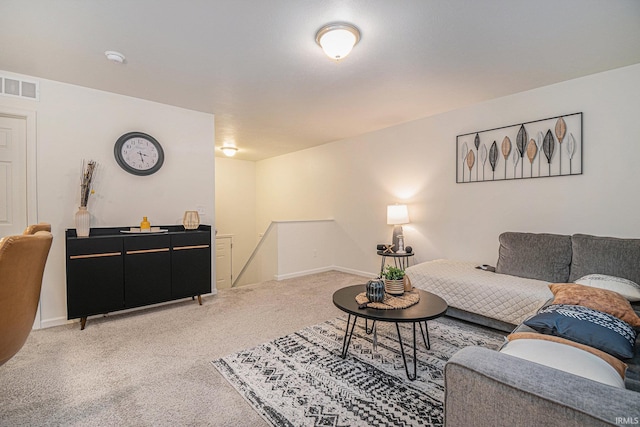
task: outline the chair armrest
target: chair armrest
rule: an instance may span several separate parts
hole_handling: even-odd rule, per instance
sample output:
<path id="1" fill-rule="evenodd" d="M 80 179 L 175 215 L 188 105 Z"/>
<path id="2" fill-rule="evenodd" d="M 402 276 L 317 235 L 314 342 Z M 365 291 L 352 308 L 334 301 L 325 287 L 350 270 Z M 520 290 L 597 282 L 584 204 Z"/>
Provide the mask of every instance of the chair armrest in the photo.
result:
<path id="1" fill-rule="evenodd" d="M 489 426 L 532 426 L 536 425 L 555 426 L 596 426 L 640 423 L 640 392 L 616 388 L 578 376 L 481 347 L 467 347 L 456 353 L 445 366 L 445 425 L 449 427 L 474 425 L 478 427 Z"/>

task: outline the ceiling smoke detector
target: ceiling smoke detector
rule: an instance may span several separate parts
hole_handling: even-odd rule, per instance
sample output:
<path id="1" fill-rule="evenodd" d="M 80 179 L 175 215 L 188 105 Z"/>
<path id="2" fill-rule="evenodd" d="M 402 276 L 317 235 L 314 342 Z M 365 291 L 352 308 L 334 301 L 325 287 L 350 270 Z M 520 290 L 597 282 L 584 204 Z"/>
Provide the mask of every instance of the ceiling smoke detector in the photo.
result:
<path id="1" fill-rule="evenodd" d="M 125 56 L 122 54 L 118 52 L 114 51 L 105 51 L 105 55 L 108 60 L 113 62 L 122 64 L 125 60 Z"/>

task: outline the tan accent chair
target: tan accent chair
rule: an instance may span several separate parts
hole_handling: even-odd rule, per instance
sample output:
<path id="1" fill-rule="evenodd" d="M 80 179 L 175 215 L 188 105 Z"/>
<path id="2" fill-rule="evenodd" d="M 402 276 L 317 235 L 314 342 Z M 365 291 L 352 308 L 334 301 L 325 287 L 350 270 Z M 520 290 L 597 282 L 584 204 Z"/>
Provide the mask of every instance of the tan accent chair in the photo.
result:
<path id="1" fill-rule="evenodd" d="M 32 328 L 39 302 L 43 275 L 46 262 L 52 242 L 51 226 L 43 223 L 27 227 L 23 235 L 6 236 L 0 240 L 0 365 L 4 364 L 22 348 Z"/>
<path id="2" fill-rule="evenodd" d="M 29 235 L 34 234 L 39 231 L 46 231 L 51 232 L 51 225 L 48 223 L 40 223 L 36 224 L 30 225 L 24 230 L 23 235 Z"/>

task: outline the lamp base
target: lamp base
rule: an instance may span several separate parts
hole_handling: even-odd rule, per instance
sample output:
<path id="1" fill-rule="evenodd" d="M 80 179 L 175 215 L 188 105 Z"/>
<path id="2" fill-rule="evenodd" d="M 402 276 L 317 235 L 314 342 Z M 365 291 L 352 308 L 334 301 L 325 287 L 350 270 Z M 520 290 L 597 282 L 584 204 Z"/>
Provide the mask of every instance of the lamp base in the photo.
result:
<path id="1" fill-rule="evenodd" d="M 403 229 L 401 225 L 395 225 L 393 231 L 392 241 L 395 254 L 396 253 L 405 253 L 404 244 L 403 233 Z"/>

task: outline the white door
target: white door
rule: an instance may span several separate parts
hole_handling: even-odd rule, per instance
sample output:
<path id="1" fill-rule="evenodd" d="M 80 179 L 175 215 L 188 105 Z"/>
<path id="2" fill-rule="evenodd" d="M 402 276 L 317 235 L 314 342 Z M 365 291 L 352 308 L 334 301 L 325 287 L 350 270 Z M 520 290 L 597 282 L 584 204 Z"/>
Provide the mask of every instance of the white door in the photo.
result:
<path id="1" fill-rule="evenodd" d="M 232 282 L 232 238 L 225 236 L 221 237 L 219 235 L 216 239 L 216 289 L 224 289 L 231 288 Z"/>
<path id="2" fill-rule="evenodd" d="M 25 118 L 0 115 L 0 237 L 16 234 L 21 234 L 27 226 L 27 181 L 26 158 L 26 138 L 27 122 Z"/>

